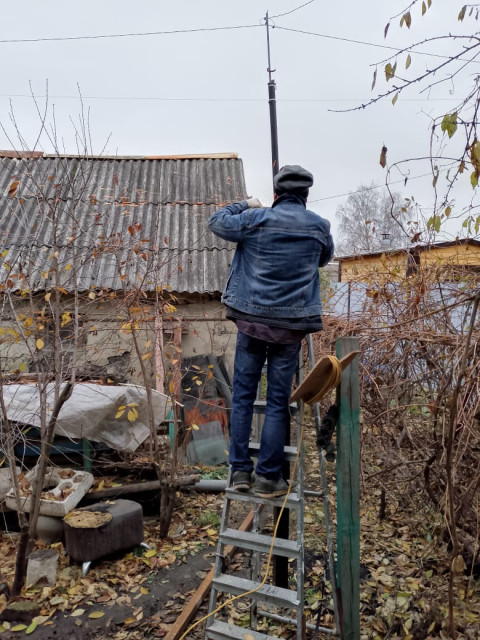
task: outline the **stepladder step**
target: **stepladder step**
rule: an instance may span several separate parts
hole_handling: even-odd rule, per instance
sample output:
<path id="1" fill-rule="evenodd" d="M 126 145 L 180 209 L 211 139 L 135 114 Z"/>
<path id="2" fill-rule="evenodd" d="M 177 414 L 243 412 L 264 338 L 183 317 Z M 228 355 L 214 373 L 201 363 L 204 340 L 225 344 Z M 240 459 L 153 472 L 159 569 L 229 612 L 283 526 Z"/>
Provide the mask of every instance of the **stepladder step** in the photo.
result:
<path id="1" fill-rule="evenodd" d="M 220 541 L 226 544 L 230 544 L 237 547 L 265 553 L 269 553 L 273 546 L 273 554 L 290 558 L 298 559 L 301 551 L 299 543 L 295 540 L 278 538 L 272 543 L 272 536 L 264 535 L 258 533 L 244 532 L 233 529 L 227 529 L 220 533 Z"/>
<path id="2" fill-rule="evenodd" d="M 262 504 L 263 505 L 275 507 L 282 507 L 285 500 L 285 496 L 282 496 L 275 498 L 266 499 L 255 495 L 251 490 L 248 492 L 242 492 L 236 491 L 231 488 L 226 488 L 225 495 L 228 500 L 248 502 L 254 505 Z M 297 509 L 300 505 L 301 499 L 303 502 L 303 498 L 300 498 L 298 491 L 293 490 L 289 495 L 285 507 L 287 509 Z"/>
<path id="3" fill-rule="evenodd" d="M 301 605 L 297 596 L 297 592 L 287 589 L 266 584 L 259 587 L 260 583 L 233 575 L 221 574 L 213 579 L 213 586 L 216 590 L 235 595 L 244 595 L 257 601 L 261 601 L 275 606 L 288 608 L 292 610 L 298 610 Z M 246 595 L 249 591 L 253 591 L 252 595 Z"/>
<path id="4" fill-rule="evenodd" d="M 298 452 L 297 447 L 288 445 L 284 447 L 284 452 L 285 460 L 289 462 L 293 462 L 297 456 Z M 258 456 L 260 448 L 260 444 L 256 442 L 251 442 L 249 445 L 249 454 L 254 457 Z"/>
<path id="5" fill-rule="evenodd" d="M 246 636 L 250 635 L 253 640 L 281 640 L 276 636 L 272 636 L 253 630 L 248 629 L 216 620 L 206 629 L 206 638 L 213 640 L 244 640 Z"/>

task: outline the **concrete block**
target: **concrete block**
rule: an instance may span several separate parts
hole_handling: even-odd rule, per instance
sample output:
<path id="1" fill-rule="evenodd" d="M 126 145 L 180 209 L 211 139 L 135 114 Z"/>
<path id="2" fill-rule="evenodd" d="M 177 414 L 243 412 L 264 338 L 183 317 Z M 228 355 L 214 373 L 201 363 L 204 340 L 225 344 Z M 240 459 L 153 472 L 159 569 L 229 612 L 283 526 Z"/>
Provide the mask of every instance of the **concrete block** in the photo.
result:
<path id="1" fill-rule="evenodd" d="M 93 475 L 87 472 L 70 469 L 64 469 L 52 467 L 48 467 L 43 484 L 43 496 L 40 501 L 40 514 L 43 515 L 62 518 L 77 505 L 93 484 Z M 18 510 L 13 489 L 7 493 L 6 499 L 6 503 L 9 508 L 14 510 Z M 21 497 L 21 507 L 23 511 L 30 512 L 31 506 L 31 495 L 25 495 Z M 34 477 L 36 470 L 34 469 L 25 476 L 30 483 Z"/>
<path id="2" fill-rule="evenodd" d="M 64 531 L 63 526 L 63 519 L 49 516 L 39 515 L 37 523 L 36 532 L 37 537 L 42 539 L 47 545 L 53 544 L 62 540 Z"/>
<path id="3" fill-rule="evenodd" d="M 46 550 L 42 550 L 31 553 L 28 562 L 27 569 L 26 584 L 32 586 L 42 581 L 43 581 L 52 586 L 56 584 L 57 569 L 58 563 L 58 552 L 52 549 L 48 549 Z"/>
<path id="4" fill-rule="evenodd" d="M 10 467 L 0 469 L 0 503 L 4 500 L 7 494 L 12 488 L 11 471 Z M 18 475 L 20 472 L 19 466 L 15 468 Z"/>

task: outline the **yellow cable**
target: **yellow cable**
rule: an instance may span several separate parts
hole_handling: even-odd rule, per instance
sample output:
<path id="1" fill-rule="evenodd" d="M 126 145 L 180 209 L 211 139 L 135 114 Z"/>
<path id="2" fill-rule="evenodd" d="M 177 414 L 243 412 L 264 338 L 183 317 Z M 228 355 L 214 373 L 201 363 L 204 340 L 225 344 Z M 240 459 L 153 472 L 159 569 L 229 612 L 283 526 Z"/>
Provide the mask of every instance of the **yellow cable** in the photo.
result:
<path id="1" fill-rule="evenodd" d="M 210 617 L 214 615 L 230 604 L 241 598 L 243 598 L 256 592 L 264 586 L 267 580 L 271 562 L 275 542 L 281 518 L 292 489 L 292 483 L 295 476 L 299 458 L 303 442 L 304 430 L 303 412 L 302 410 L 301 423 L 301 428 L 297 448 L 297 453 L 293 465 L 290 477 L 288 489 L 286 493 L 275 524 L 263 579 L 255 588 L 243 593 L 228 599 L 214 610 L 201 618 L 188 628 L 182 635 L 179 640 L 186 638 L 188 633 Z M 338 359 L 334 356 L 328 356 L 332 364 L 332 372 L 325 382 L 321 389 L 309 403 L 315 402 L 337 386 L 340 382 L 342 370 Z"/>
<path id="2" fill-rule="evenodd" d="M 325 378 L 320 387 L 313 397 L 308 399 L 308 404 L 312 404 L 320 401 L 328 393 L 337 387 L 340 381 L 342 373 L 340 362 L 336 356 L 328 355 L 328 357 L 332 366 L 332 370 L 329 376 Z"/>

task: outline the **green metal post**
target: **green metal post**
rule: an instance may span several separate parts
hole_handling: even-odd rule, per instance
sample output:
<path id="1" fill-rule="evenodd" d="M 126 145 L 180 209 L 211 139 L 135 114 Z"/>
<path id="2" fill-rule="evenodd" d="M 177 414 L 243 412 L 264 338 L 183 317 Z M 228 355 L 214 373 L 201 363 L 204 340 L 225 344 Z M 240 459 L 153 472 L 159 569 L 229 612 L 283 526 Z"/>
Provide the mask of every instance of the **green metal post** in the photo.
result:
<path id="1" fill-rule="evenodd" d="M 168 433 L 171 444 L 171 449 L 173 453 L 175 446 L 175 425 L 174 414 L 173 410 L 174 409 L 170 410 L 167 416 L 168 426 Z"/>
<path id="2" fill-rule="evenodd" d="M 359 360 L 357 356 L 352 363 L 344 370 L 338 391 L 337 400 L 339 408 L 339 419 L 337 427 L 337 548 L 338 559 L 337 564 L 337 582 L 339 593 L 342 640 L 359 640 L 360 636 L 360 545 L 359 541 L 360 527 L 359 504 L 360 444 L 359 409 Z M 336 342 L 336 354 L 339 359 L 353 351 L 359 350 L 358 337 L 343 337 Z"/>

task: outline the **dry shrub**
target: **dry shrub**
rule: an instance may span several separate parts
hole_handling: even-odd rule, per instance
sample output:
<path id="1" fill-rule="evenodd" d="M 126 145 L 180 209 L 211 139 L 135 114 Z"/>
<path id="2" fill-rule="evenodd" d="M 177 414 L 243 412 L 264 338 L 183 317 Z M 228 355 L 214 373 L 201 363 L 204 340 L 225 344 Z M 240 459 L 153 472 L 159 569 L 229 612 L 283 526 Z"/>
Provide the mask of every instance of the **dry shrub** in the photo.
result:
<path id="1" fill-rule="evenodd" d="M 443 272 L 417 273 L 414 277 L 377 284 L 351 285 L 348 294 L 358 303 L 342 305 L 349 310 L 341 317 L 330 315 L 325 318 L 325 331 L 315 336 L 316 355 L 334 351 L 334 341 L 344 335 L 358 335 L 362 351 L 360 370 L 363 448 L 369 451 L 369 468 L 363 468 L 364 489 L 371 491 L 376 484 L 395 504 L 404 505 L 409 500 L 416 507 L 427 505 L 445 516 L 445 530 L 455 552 L 463 552 L 470 560 L 478 554 L 480 483 L 479 465 L 480 439 L 480 347 L 479 274 L 449 272 L 447 281 Z"/>

